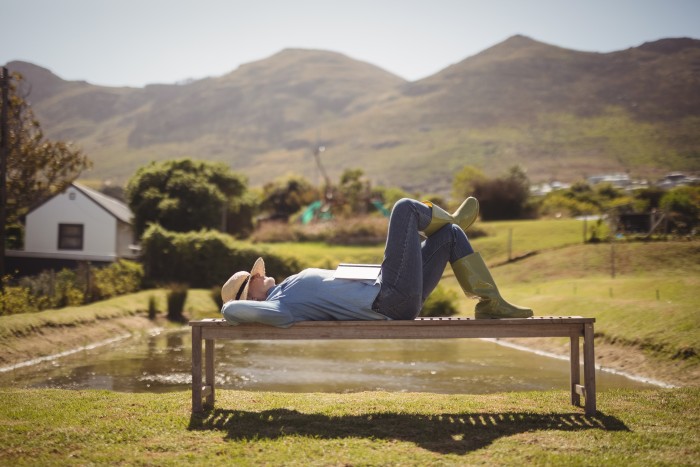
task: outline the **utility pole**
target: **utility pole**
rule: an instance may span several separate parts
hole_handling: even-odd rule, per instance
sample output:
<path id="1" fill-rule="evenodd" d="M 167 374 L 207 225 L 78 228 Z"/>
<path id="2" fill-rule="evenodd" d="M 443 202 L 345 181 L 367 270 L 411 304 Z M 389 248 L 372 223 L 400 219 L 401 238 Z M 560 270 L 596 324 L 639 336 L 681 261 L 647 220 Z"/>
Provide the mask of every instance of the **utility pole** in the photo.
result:
<path id="1" fill-rule="evenodd" d="M 613 278 L 614 279 L 616 274 L 615 265 L 615 238 L 614 235 L 611 239 L 610 244 L 611 246 L 610 253 L 611 278 Z"/>
<path id="2" fill-rule="evenodd" d="M 5 260 L 5 248 L 6 238 L 5 234 L 6 218 L 7 196 L 7 162 L 9 155 L 9 114 L 9 72 L 7 67 L 2 67 L 2 76 L 0 76 L 0 86 L 1 90 L 0 95 L 1 104 L 0 123 L 0 292 L 4 292 Z"/>
<path id="3" fill-rule="evenodd" d="M 507 246 L 508 254 L 508 262 L 512 261 L 512 239 L 513 229 L 509 227 L 508 238 L 508 242 Z"/>

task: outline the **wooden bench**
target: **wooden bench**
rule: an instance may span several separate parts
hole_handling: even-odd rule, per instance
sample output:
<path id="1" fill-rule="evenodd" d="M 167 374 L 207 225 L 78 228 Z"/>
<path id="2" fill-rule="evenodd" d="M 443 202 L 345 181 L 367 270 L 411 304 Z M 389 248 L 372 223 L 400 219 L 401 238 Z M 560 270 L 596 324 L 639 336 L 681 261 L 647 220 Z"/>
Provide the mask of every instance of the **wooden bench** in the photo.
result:
<path id="1" fill-rule="evenodd" d="M 307 340 L 330 339 L 431 339 L 454 338 L 570 337 L 570 375 L 571 403 L 579 407 L 582 395 L 585 399 L 585 415 L 593 415 L 596 411 L 596 398 L 594 352 L 594 318 L 570 317 L 536 317 L 524 319 L 480 320 L 468 318 L 421 318 L 411 321 L 312 321 L 296 323 L 291 328 L 280 328 L 257 324 L 230 325 L 223 319 L 208 319 L 189 322 L 192 329 L 192 413 L 198 413 L 203 411 L 203 396 L 207 407 L 213 408 L 215 400 L 214 343 L 215 339 L 248 340 Z M 580 338 L 583 338 L 583 364 L 584 384 L 580 385 Z M 204 359 L 205 381 L 202 386 L 202 340 L 204 340 Z"/>

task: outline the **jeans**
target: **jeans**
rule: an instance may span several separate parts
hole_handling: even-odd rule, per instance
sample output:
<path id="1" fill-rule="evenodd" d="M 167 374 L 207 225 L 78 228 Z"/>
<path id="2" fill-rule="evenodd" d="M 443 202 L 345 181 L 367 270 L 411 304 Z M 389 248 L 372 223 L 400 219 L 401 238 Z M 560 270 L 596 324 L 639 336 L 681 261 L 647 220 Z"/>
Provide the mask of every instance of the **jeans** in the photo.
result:
<path id="1" fill-rule="evenodd" d="M 426 299 L 434 289 L 442 276 L 448 260 L 451 263 L 474 252 L 465 233 L 457 225 L 447 224 L 424 241 L 418 233 L 429 225 L 432 215 L 432 209 L 423 203 L 411 199 L 403 198 L 396 203 L 391 214 L 386 245 L 380 275 L 381 287 L 373 306 L 374 310 L 392 319 L 401 320 L 415 319 L 420 312 Z"/>

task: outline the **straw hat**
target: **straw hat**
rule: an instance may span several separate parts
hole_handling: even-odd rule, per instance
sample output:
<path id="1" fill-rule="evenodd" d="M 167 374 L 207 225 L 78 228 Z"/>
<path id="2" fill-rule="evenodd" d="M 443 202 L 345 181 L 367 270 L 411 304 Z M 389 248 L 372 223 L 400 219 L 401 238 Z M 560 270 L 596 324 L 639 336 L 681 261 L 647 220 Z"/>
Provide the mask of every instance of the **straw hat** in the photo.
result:
<path id="1" fill-rule="evenodd" d="M 265 278 L 265 266 L 263 258 L 259 257 L 255 262 L 250 272 L 244 271 L 239 271 L 232 275 L 223 286 L 221 290 L 221 296 L 224 303 L 233 300 L 246 300 L 248 296 L 250 279 L 252 276 L 259 275 Z"/>

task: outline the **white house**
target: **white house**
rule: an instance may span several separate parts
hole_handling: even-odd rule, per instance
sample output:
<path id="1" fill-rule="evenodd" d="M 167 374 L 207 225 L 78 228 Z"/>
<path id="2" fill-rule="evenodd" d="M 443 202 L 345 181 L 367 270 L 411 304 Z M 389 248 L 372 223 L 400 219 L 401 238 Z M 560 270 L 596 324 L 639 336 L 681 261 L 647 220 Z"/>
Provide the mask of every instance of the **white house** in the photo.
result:
<path id="1" fill-rule="evenodd" d="M 24 250 L 20 251 L 7 251 L 8 255 L 17 258 L 32 258 L 48 260 L 90 261 L 95 262 L 113 262 L 120 258 L 132 259 L 137 256 L 137 249 L 134 245 L 134 236 L 132 228 L 132 214 L 129 208 L 122 202 L 79 184 L 73 182 L 66 190 L 32 209 L 26 216 Z"/>

